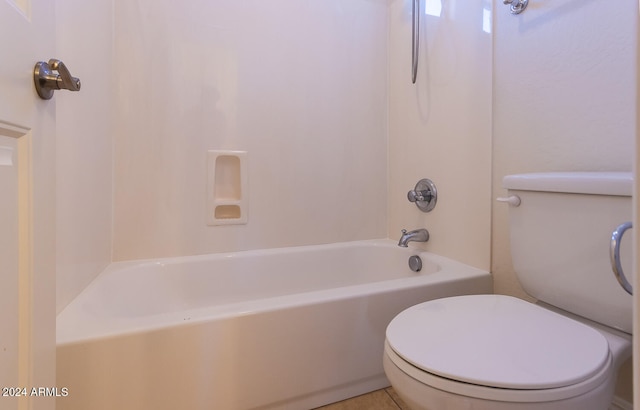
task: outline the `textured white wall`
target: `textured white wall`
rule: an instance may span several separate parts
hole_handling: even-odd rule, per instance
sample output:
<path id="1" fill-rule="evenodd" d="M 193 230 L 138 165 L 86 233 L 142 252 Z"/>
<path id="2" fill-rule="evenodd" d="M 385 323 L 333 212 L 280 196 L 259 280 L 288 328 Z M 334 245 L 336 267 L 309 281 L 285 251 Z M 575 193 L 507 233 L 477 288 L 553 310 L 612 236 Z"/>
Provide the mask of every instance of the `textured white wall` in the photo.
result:
<path id="1" fill-rule="evenodd" d="M 399 238 L 401 229 L 427 228 L 432 235 L 428 243 L 414 245 L 486 270 L 490 268 L 491 194 L 491 89 L 492 39 L 490 31 L 491 1 L 458 2 L 442 1 L 441 16 L 421 14 L 422 29 L 418 80 L 415 85 L 410 82 L 411 64 L 411 0 L 391 1 L 390 11 L 389 102 L 389 237 Z M 432 179 L 437 186 L 439 195 L 436 208 L 428 214 L 423 213 L 407 200 L 406 194 L 422 178 Z M 433 5 L 441 2 L 428 0 Z"/>
<path id="2" fill-rule="evenodd" d="M 65 306 L 98 274 L 111 262 L 112 196 L 112 119 L 111 115 L 112 103 L 110 97 L 112 85 L 111 21 L 112 15 L 111 0 L 99 0 L 88 2 L 77 0 L 56 0 L 57 48 L 55 56 L 42 56 L 42 58 L 59 58 L 67 65 L 73 75 L 78 76 L 83 84 L 79 93 L 59 92 L 55 94 L 57 129 L 57 250 L 57 270 L 56 287 L 58 312 Z"/>

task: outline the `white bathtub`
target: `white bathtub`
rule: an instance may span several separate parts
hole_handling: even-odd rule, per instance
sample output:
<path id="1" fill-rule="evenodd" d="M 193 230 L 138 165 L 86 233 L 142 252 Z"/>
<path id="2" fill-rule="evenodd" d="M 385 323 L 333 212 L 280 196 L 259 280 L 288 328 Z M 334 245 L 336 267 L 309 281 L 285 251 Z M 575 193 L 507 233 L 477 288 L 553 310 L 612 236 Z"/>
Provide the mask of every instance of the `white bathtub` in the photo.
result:
<path id="1" fill-rule="evenodd" d="M 151 410 L 308 409 L 387 386 L 382 364 L 385 329 L 390 320 L 403 309 L 426 300 L 453 295 L 492 292 L 492 281 L 488 273 L 433 254 L 399 247 L 392 241 L 377 240 L 243 252 L 112 264 L 57 317 L 57 385 L 68 388 L 69 396 L 58 398 L 57 410 L 109 410 L 118 409 Z M 425 267 L 416 274 L 408 268 L 408 257 L 416 254 L 421 256 Z"/>

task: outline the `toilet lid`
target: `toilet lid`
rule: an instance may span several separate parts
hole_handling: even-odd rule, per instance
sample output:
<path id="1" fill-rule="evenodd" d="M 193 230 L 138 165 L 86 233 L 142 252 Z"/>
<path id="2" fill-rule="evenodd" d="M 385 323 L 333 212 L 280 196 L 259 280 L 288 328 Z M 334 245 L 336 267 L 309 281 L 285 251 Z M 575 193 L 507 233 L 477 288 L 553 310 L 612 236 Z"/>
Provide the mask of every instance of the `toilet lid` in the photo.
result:
<path id="1" fill-rule="evenodd" d="M 592 377 L 608 363 L 609 351 L 608 343 L 601 333 L 586 325 L 520 299 L 501 295 L 470 295 L 433 300 L 414 306 L 402 312 L 391 321 L 386 332 L 387 340 L 391 348 L 404 360 L 424 371 L 450 379 L 484 386 L 514 389 L 547 389 L 573 385 Z"/>

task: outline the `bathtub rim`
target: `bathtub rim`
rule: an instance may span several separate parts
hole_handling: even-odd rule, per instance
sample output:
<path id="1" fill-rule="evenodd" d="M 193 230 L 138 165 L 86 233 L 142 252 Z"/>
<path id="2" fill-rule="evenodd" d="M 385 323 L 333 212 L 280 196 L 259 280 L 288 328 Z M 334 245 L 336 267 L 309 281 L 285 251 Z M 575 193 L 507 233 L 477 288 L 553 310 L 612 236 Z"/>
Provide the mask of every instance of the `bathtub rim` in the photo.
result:
<path id="1" fill-rule="evenodd" d="M 315 245 L 311 245 L 187 256 L 114 262 L 108 266 L 74 299 L 57 316 L 56 342 L 58 346 L 64 346 L 93 341 L 157 331 L 174 326 L 193 326 L 210 321 L 279 310 L 299 306 L 333 302 L 346 299 L 390 292 L 399 291 L 429 284 L 435 285 L 491 276 L 489 272 L 425 250 L 411 245 L 407 251 L 407 256 L 416 255 L 427 258 L 441 267 L 437 272 L 412 277 L 396 278 L 381 281 L 267 297 L 254 300 L 231 303 L 220 306 L 209 306 L 167 313 L 137 317 L 133 319 L 107 316 L 97 316 L 81 310 L 78 304 L 82 303 L 82 299 L 91 292 L 93 288 L 100 285 L 100 278 L 114 271 L 153 264 L 165 264 L 189 262 L 197 262 L 226 257 L 255 256 L 307 251 L 311 249 L 326 249 L 363 246 L 369 246 L 389 248 L 398 246 L 392 239 L 374 239 Z M 97 326 L 100 319 L 107 328 Z M 145 319 L 151 322 L 139 323 Z"/>

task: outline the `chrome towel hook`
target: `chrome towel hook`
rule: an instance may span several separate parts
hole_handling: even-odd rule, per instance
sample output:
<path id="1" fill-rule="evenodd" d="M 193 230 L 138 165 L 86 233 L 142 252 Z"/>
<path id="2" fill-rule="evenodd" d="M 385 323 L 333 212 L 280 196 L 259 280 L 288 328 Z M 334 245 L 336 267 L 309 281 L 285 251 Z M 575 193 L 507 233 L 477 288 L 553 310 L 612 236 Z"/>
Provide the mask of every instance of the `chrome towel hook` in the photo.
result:
<path id="1" fill-rule="evenodd" d="M 506 4 L 510 4 L 510 12 L 515 15 L 519 14 L 525 10 L 528 4 L 529 0 L 503 0 L 503 4 L 508 5 Z"/>
<path id="2" fill-rule="evenodd" d="M 612 234 L 610 245 L 610 257 L 613 273 L 620 284 L 627 293 L 631 295 L 633 294 L 633 288 L 626 278 L 621 265 L 620 256 L 620 246 L 622 237 L 626 231 L 632 227 L 632 222 L 626 222 L 617 227 Z"/>
<path id="3" fill-rule="evenodd" d="M 62 61 L 55 59 L 51 59 L 47 62 L 39 61 L 34 68 L 34 81 L 36 90 L 40 98 L 47 100 L 52 98 L 55 90 L 65 89 L 72 91 L 79 91 L 81 87 L 81 83 L 78 78 L 73 77 Z"/>

